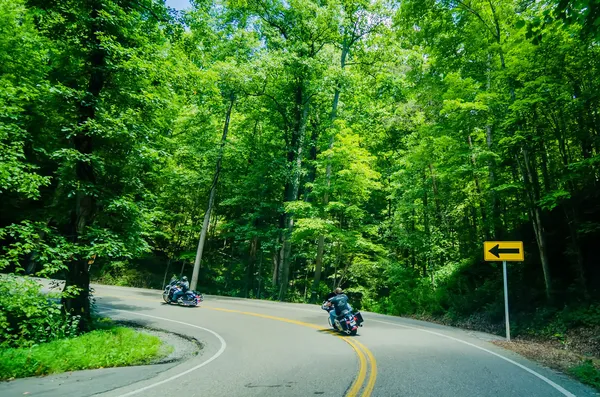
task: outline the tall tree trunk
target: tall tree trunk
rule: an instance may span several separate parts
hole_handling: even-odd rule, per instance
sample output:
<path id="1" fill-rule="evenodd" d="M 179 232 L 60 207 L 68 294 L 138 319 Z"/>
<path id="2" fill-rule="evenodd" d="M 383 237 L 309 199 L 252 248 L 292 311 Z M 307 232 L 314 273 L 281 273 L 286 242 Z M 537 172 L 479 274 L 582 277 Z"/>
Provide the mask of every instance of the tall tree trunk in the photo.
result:
<path id="1" fill-rule="evenodd" d="M 218 219 L 218 206 L 213 206 L 213 208 L 211 212 L 211 220 L 209 220 L 207 235 L 210 237 L 208 238 L 213 238 L 215 235 L 216 231 L 216 227 Z"/>
<path id="2" fill-rule="evenodd" d="M 414 234 L 416 230 L 416 216 L 417 218 L 415 206 L 414 208 L 414 205 L 411 212 L 410 222 L 410 226 L 409 230 L 411 234 Z M 414 246 L 410 246 L 411 256 L 411 268 L 415 270 L 416 264 L 416 259 L 417 254 L 416 250 Z"/>
<path id="3" fill-rule="evenodd" d="M 451 230 L 445 215 L 442 211 L 439 196 L 436 179 L 433 166 L 430 162 L 429 166 L 430 174 L 432 179 L 433 197 L 435 205 L 436 213 L 436 222 L 445 229 L 447 235 L 451 236 Z M 443 264 L 445 260 L 445 254 L 442 252 L 439 257 L 439 263 Z"/>
<path id="4" fill-rule="evenodd" d="M 229 99 L 229 105 L 227 109 L 223 130 L 220 149 L 216 165 L 213 179 L 210 191 L 208 206 L 204 216 L 204 220 L 198 245 L 190 287 L 191 290 L 195 290 L 197 287 L 199 271 L 201 264 L 205 241 L 215 197 L 216 193 L 216 190 L 221 169 L 221 164 L 229 127 L 231 115 L 235 100 L 235 96 L 231 92 Z"/>
<path id="5" fill-rule="evenodd" d="M 263 252 L 261 249 L 259 256 L 259 262 L 258 266 L 259 268 L 258 275 L 259 273 L 258 282 L 256 297 L 257 299 L 261 299 L 261 289 L 264 283 L 263 280 L 263 270 L 262 266 L 263 260 Z"/>
<path id="6" fill-rule="evenodd" d="M 166 282 L 170 265 L 172 260 L 170 256 L 167 261 L 167 265 L 165 270 L 165 274 L 163 279 L 162 288 L 163 290 L 166 286 Z"/>
<path id="7" fill-rule="evenodd" d="M 308 157 L 310 162 L 307 168 L 306 182 L 311 183 L 315 181 L 317 173 L 317 168 L 316 163 L 318 152 L 318 141 L 320 132 L 320 128 L 317 114 L 311 122 L 312 133 L 311 134 L 309 148 L 308 153 Z M 311 202 L 312 198 L 311 191 L 312 193 L 312 188 L 305 186 L 301 195 L 304 195 L 304 202 Z M 304 182 L 303 185 L 307 185 Z"/>
<path id="8" fill-rule="evenodd" d="M 479 224 L 478 219 L 477 209 L 475 205 L 471 205 L 470 207 L 471 211 L 471 216 L 470 218 L 472 222 L 470 230 L 472 231 L 473 235 L 471 242 L 471 248 L 473 248 L 475 242 L 480 240 L 481 236 L 479 229 Z"/>
<path id="9" fill-rule="evenodd" d="M 310 303 L 315 303 L 317 299 L 319 286 L 321 280 L 322 268 L 324 249 L 324 243 L 325 237 L 322 233 L 318 237 L 317 253 L 316 260 L 315 271 L 311 291 Z"/>
<path id="10" fill-rule="evenodd" d="M 541 140 L 540 144 L 541 162 L 541 166 L 543 181 L 544 188 L 546 192 L 550 192 L 552 188 L 552 182 L 549 175 L 548 166 L 548 158 L 546 146 L 544 140 Z"/>
<path id="11" fill-rule="evenodd" d="M 549 265 L 545 235 L 545 231 L 542 220 L 541 211 L 538 204 L 539 198 L 539 182 L 537 177 L 534 173 L 536 172 L 531 163 L 527 149 L 523 148 L 522 151 L 524 163 L 523 175 L 526 185 L 526 190 L 528 191 L 530 206 L 530 213 L 538 247 L 545 283 L 545 290 L 547 299 L 551 301 L 553 297 L 552 290 L 552 283 Z"/>
<path id="12" fill-rule="evenodd" d="M 334 263 L 333 281 L 331 290 L 332 289 L 333 291 L 337 286 L 337 274 L 340 262 L 341 252 L 341 245 L 338 241 L 337 247 L 338 245 L 336 260 Z"/>
<path id="13" fill-rule="evenodd" d="M 279 271 L 279 254 L 280 250 L 276 249 L 274 249 L 272 253 L 273 268 L 272 275 L 272 286 L 276 286 L 278 284 L 278 280 L 279 276 L 278 277 Z"/>
<path id="14" fill-rule="evenodd" d="M 482 192 L 480 186 L 479 178 L 478 178 L 476 170 L 477 166 L 474 154 L 471 154 L 470 158 L 473 166 L 473 175 L 478 196 L 480 204 L 480 209 L 482 221 L 483 225 L 484 237 L 487 241 L 490 238 L 487 220 L 487 214 L 485 204 L 483 200 Z M 469 149 L 473 150 L 472 140 L 470 134 L 468 137 Z"/>
<path id="15" fill-rule="evenodd" d="M 102 31 L 99 21 L 99 16 L 102 5 L 99 0 L 90 1 L 91 7 L 90 14 L 91 23 L 87 38 L 94 47 L 89 54 L 90 74 L 85 97 L 79 104 L 79 113 L 78 124 L 84 128 L 72 138 L 72 143 L 76 151 L 87 156 L 93 154 L 93 133 L 90 132 L 89 125 L 96 117 L 96 110 L 101 92 L 105 83 L 105 69 L 106 52 L 102 47 L 97 34 Z M 89 294 L 89 267 L 92 262 L 83 257 L 76 257 L 68 266 L 64 288 L 75 287 L 81 290 L 76 296 L 64 297 L 62 303 L 65 311 L 81 317 L 79 328 L 83 331 L 87 330 L 91 321 Z M 81 190 L 77 192 L 75 206 L 70 215 L 69 230 L 71 242 L 78 243 L 81 236 L 85 234 L 85 230 L 93 221 L 96 211 L 96 200 L 93 195 Z M 83 161 L 78 161 L 76 165 L 76 176 L 78 184 L 83 186 L 95 184 L 95 173 L 91 162 Z"/>
<path id="16" fill-rule="evenodd" d="M 579 218 L 577 208 L 571 199 L 562 205 L 571 240 L 570 244 L 574 257 L 574 264 L 579 290 L 585 298 L 589 297 L 585 275 L 584 259 L 579 240 L 578 233 Z M 567 127 L 564 112 L 561 111 L 557 125 L 556 131 L 562 155 L 564 169 L 568 169 L 570 161 L 566 148 L 568 144 L 564 138 L 567 134 Z M 571 179 L 566 184 L 572 198 L 577 195 L 577 187 Z M 583 135 L 583 127 L 584 123 L 583 119 L 582 112 L 578 113 L 579 136 Z M 543 164 L 545 167 L 546 153 L 543 149 Z M 587 159 L 585 151 L 582 145 L 582 156 Z M 575 96 L 580 98 L 580 94 L 576 89 Z M 592 179 L 584 178 L 589 184 Z M 592 176 L 588 174 L 587 177 Z"/>
<path id="17" fill-rule="evenodd" d="M 424 227 L 426 242 L 426 248 L 425 252 L 427 260 L 423 262 L 423 277 L 426 277 L 428 272 L 429 259 L 431 251 L 431 237 L 429 217 L 428 201 L 427 186 L 426 182 L 427 176 L 425 172 L 423 175 L 424 182 L 423 180 L 423 215 Z"/>
<path id="18" fill-rule="evenodd" d="M 495 160 L 492 156 L 488 162 L 489 172 L 489 179 L 491 190 L 491 194 L 492 220 L 491 218 L 492 223 L 493 239 L 502 239 L 502 234 L 501 220 L 498 199 L 498 194 L 494 189 L 496 186 L 496 164 Z M 491 152 L 493 151 L 493 135 L 491 123 L 488 121 L 485 128 L 486 132 L 486 142 L 488 150 Z M 491 53 L 488 57 L 487 91 L 491 91 L 491 66 L 488 65 L 491 63 Z M 497 28 L 499 31 L 499 26 Z"/>
<path id="19" fill-rule="evenodd" d="M 436 213 L 436 219 L 439 224 L 443 225 L 444 229 L 449 236 L 451 233 L 450 226 L 445 214 L 441 208 L 440 197 L 436 177 L 433 166 L 430 162 L 429 166 L 430 174 L 432 179 L 433 197 L 435 205 Z"/>
<path id="20" fill-rule="evenodd" d="M 244 289 L 244 297 L 247 298 L 250 292 L 253 288 L 253 276 L 256 259 L 256 255 L 258 248 L 259 243 L 258 236 L 253 236 L 250 246 L 249 258 L 248 263 L 246 270 L 246 277 Z"/>
<path id="21" fill-rule="evenodd" d="M 320 234 L 318 240 L 316 263 L 315 272 L 311 292 L 311 297 L 310 302 L 315 303 L 317 299 L 318 289 L 320 283 L 321 277 L 325 240 L 324 235 Z M 330 116 L 330 124 L 333 124 L 337 115 L 337 111 L 341 89 L 340 85 L 338 84 L 335 89 L 332 105 L 332 110 Z M 323 206 L 328 206 L 329 196 L 328 191 L 330 187 L 331 171 L 331 165 L 327 163 L 326 172 L 326 179 L 327 189 L 323 198 Z M 341 70 L 344 70 L 346 64 L 346 60 L 349 50 L 349 42 L 346 40 L 343 45 L 340 62 Z M 335 140 L 333 134 L 331 135 L 328 148 L 332 150 Z"/>
<path id="22" fill-rule="evenodd" d="M 571 248 L 575 257 L 575 261 L 574 265 L 577 277 L 577 283 L 582 294 L 585 299 L 589 299 L 590 295 L 587 286 L 585 271 L 584 258 L 579 240 L 579 234 L 576 226 L 579 224 L 577 210 L 571 201 L 563 205 L 565 216 L 568 226 L 571 239 Z"/>
<path id="23" fill-rule="evenodd" d="M 299 192 L 300 178 L 302 163 L 302 155 L 308 114 L 310 103 L 310 99 L 306 91 L 306 84 L 303 80 L 297 90 L 296 97 L 297 117 L 296 115 L 297 122 L 293 132 L 290 149 L 288 152 L 288 161 L 292 167 L 292 171 L 291 180 L 286 184 L 285 195 L 285 201 L 290 202 L 297 201 Z M 279 300 L 282 301 L 286 299 L 289 281 L 289 274 L 291 255 L 291 240 L 294 224 L 294 217 L 292 212 L 286 211 L 285 216 L 285 229 L 283 235 L 283 244 L 282 248 L 283 259 L 281 263 Z"/>
<path id="24" fill-rule="evenodd" d="M 340 287 L 343 283 L 347 275 L 347 273 L 348 269 L 353 262 L 354 258 L 354 256 L 352 256 L 346 263 L 343 270 L 337 286 L 338 287 Z"/>

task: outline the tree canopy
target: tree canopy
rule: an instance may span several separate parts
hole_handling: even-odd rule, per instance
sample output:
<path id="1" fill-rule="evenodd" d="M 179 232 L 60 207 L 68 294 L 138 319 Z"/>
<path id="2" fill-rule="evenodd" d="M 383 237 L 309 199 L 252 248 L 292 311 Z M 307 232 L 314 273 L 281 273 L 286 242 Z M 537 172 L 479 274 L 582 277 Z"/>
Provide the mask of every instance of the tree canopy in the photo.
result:
<path id="1" fill-rule="evenodd" d="M 517 310 L 528 314 L 537 308 L 589 304 L 600 300 L 600 268 L 594 249 L 600 235 L 600 65 L 598 1 L 446 0 L 365 1 L 361 0 L 245 0 L 195 1 L 187 13 L 169 9 L 162 0 L 0 0 L 0 271 L 63 276 L 80 295 L 64 298 L 64 308 L 87 317 L 89 280 L 160 288 L 170 274 L 191 274 L 195 261 L 197 289 L 212 293 L 293 301 L 317 301 L 338 285 L 346 289 L 358 308 L 396 314 L 426 313 L 461 317 L 483 312 L 493 323 L 502 318 L 502 274 L 496 264 L 482 261 L 484 240 L 524 240 L 526 263 L 510 265 L 510 290 Z"/>

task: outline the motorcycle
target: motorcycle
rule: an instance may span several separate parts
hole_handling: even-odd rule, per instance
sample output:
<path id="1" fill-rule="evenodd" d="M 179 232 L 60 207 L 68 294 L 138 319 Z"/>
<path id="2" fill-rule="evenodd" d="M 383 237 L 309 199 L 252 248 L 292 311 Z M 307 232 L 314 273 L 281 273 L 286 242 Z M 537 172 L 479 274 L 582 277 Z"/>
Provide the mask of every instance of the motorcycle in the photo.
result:
<path id="1" fill-rule="evenodd" d="M 166 286 L 163 292 L 163 299 L 167 304 L 176 303 L 182 306 L 196 306 L 203 301 L 203 295 L 195 291 L 189 290 L 182 296 L 176 301 L 173 300 L 173 296 L 175 292 L 181 291 L 181 288 L 178 284 L 178 280 L 173 280 Z"/>
<path id="2" fill-rule="evenodd" d="M 328 315 L 328 322 L 331 327 L 336 330 L 349 335 L 353 336 L 357 334 L 358 327 L 362 327 L 362 324 L 364 321 L 360 312 L 346 311 L 345 313 L 335 318 L 335 324 L 331 324 L 331 319 Z M 324 301 L 322 305 L 322 309 L 328 312 L 331 310 L 336 310 L 327 305 L 328 301 Z"/>

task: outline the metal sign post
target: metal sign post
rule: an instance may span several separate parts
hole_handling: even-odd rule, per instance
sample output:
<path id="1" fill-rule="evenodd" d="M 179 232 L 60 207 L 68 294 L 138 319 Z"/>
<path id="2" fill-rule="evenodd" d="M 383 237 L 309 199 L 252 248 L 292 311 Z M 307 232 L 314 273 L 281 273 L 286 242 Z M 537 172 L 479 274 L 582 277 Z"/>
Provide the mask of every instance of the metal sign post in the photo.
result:
<path id="1" fill-rule="evenodd" d="M 520 262 L 524 261 L 524 255 L 523 242 L 519 241 L 506 242 L 490 241 L 486 241 L 484 244 L 484 261 L 493 262 L 501 260 L 503 264 L 503 277 L 504 295 L 505 311 L 506 333 L 506 337 L 507 341 L 510 341 L 510 327 L 509 316 L 508 293 L 507 261 L 511 261 Z"/>
<path id="2" fill-rule="evenodd" d="M 508 298 L 507 277 L 507 268 L 506 261 L 503 261 L 503 268 L 504 290 L 505 311 L 506 333 L 506 337 L 507 341 L 510 341 L 510 332 L 509 313 Z"/>

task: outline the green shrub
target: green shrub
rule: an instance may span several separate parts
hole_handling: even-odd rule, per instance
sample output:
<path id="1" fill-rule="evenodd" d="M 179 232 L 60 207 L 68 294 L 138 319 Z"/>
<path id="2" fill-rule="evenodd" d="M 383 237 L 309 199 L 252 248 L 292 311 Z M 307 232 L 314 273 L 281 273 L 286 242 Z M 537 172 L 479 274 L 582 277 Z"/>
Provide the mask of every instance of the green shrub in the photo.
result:
<path id="1" fill-rule="evenodd" d="M 164 345 L 159 337 L 141 333 L 125 327 L 113 327 L 108 324 L 101 329 L 95 330 L 78 337 L 58 340 L 28 348 L 12 348 L 0 350 L 0 380 L 50 374 L 78 370 L 124 366 L 150 363 L 153 360 L 166 356 L 174 349 L 170 346 Z"/>
<path id="2" fill-rule="evenodd" d="M 71 316 L 62 312 L 61 305 L 50 300 L 41 291 L 41 285 L 34 281 L 13 276 L 0 276 L 0 347 L 25 347 L 77 335 L 78 329 L 79 316 Z"/>
<path id="3" fill-rule="evenodd" d="M 155 274 L 145 269 L 138 268 L 136 264 L 125 261 L 113 261 L 105 263 L 99 270 L 91 274 L 92 281 L 102 284 L 120 286 L 142 288 L 163 288 L 162 284 L 163 280 L 163 274 Z"/>
<path id="4" fill-rule="evenodd" d="M 578 379 L 583 382 L 594 387 L 600 391 L 600 370 L 594 366 L 591 360 L 587 360 L 582 364 L 572 368 L 569 371 L 570 374 Z"/>
<path id="5" fill-rule="evenodd" d="M 585 307 L 565 308 L 560 315 L 562 323 L 563 322 L 567 328 L 574 328 L 580 326 L 591 327 L 600 326 L 600 305 L 590 305 Z"/>
<path id="6" fill-rule="evenodd" d="M 584 327 L 591 328 L 600 326 L 600 305 L 595 305 L 574 306 L 568 306 L 561 309 L 554 307 L 544 307 L 536 309 L 535 312 L 523 312 L 513 317 L 514 323 L 513 330 L 514 335 L 518 335 L 523 334 L 531 336 L 540 336 L 546 338 L 562 340 L 570 330 L 580 327 Z"/>

